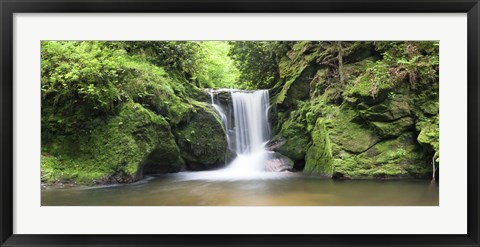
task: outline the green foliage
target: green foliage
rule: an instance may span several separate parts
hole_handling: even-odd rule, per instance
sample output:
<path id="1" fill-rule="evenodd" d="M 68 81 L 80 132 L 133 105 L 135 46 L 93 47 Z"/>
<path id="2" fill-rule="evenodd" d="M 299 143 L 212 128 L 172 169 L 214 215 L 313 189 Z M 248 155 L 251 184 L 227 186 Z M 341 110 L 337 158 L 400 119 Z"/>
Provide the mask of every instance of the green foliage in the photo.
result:
<path id="1" fill-rule="evenodd" d="M 96 117 L 108 114 L 114 110 L 115 105 L 123 99 L 118 87 L 119 83 L 127 78 L 128 72 L 122 65 L 125 61 L 124 51 L 107 49 L 103 42 L 61 42 L 49 41 L 41 43 L 42 51 L 41 77 L 42 101 L 42 121 L 51 131 L 72 132 L 79 128 L 83 128 L 86 123 Z"/>
<path id="2" fill-rule="evenodd" d="M 278 62 L 283 55 L 289 42 L 259 41 L 233 41 L 229 43 L 233 46 L 229 54 L 235 62 L 235 64 L 241 73 L 240 78 L 241 83 L 247 86 L 248 88 L 257 89 L 261 88 L 266 89 L 271 88 L 279 77 L 278 70 Z"/>
<path id="3" fill-rule="evenodd" d="M 110 117 L 104 121 L 97 122 L 90 132 L 81 136 L 70 135 L 66 136 L 56 135 L 53 140 L 47 143 L 42 143 L 42 149 L 46 150 L 42 154 L 42 179 L 46 182 L 74 182 L 84 184 L 91 184 L 108 182 L 117 177 L 125 182 L 134 181 L 139 174 L 140 164 L 149 155 L 154 158 L 153 163 L 169 171 L 179 171 L 183 162 L 180 157 L 180 152 L 167 122 L 161 117 L 144 108 L 140 104 L 129 102 L 122 105 L 118 115 Z"/>
<path id="4" fill-rule="evenodd" d="M 438 42 L 427 42 L 377 42 L 376 47 L 377 51 L 382 52 L 382 59 L 370 63 L 364 75 L 360 76 L 351 87 L 350 93 L 357 93 L 361 95 L 369 95 L 375 98 L 382 89 L 389 89 L 402 82 L 406 82 L 410 83 L 411 87 L 415 88 L 417 83 L 429 84 L 438 82 L 439 56 Z"/>
<path id="5" fill-rule="evenodd" d="M 148 59 L 149 61 L 158 66 L 164 67 L 169 70 L 181 71 L 187 78 L 195 78 L 199 69 L 201 56 L 200 55 L 201 47 L 199 42 L 185 41 L 128 41 L 124 42 L 116 42 L 111 45 L 124 49 L 129 53 L 142 55 Z"/>
<path id="6" fill-rule="evenodd" d="M 117 42 L 81 42 L 67 41 L 63 42 L 45 41 L 42 45 L 42 130 L 54 133 L 72 134 L 81 131 L 87 131 L 94 119 L 116 114 L 117 106 L 129 100 L 137 102 L 151 110 L 166 117 L 171 122 L 176 124 L 189 115 L 193 108 L 189 103 L 189 95 L 199 90 L 187 80 L 182 78 L 171 67 L 168 74 L 163 68 L 151 64 L 146 56 L 133 56 L 125 51 L 131 48 L 118 48 L 124 43 L 136 48 L 141 43 Z"/>
<path id="7" fill-rule="evenodd" d="M 53 156 L 46 154 L 42 153 L 41 158 L 41 181 L 44 182 L 60 182 L 62 178 L 62 173 L 58 171 L 61 169 L 61 164 L 58 159 Z"/>
<path id="8" fill-rule="evenodd" d="M 236 67 L 233 60 L 228 55 L 231 46 L 228 42 L 216 41 L 204 41 L 200 43 L 202 51 L 202 56 L 200 59 L 200 69 L 198 75 L 198 80 L 202 86 L 206 86 L 212 88 L 238 88 L 243 86 L 239 82 L 240 73 Z"/>
<path id="9" fill-rule="evenodd" d="M 228 42 L 216 41 L 135 41 L 131 42 L 115 42 L 114 47 L 124 49 L 130 54 L 141 55 L 150 62 L 167 70 L 179 71 L 199 87 L 219 88 L 220 87 L 234 87 L 238 81 L 239 73 L 232 60 L 228 55 L 230 50 L 230 46 Z"/>
<path id="10" fill-rule="evenodd" d="M 186 81 L 180 79 L 174 75 L 170 75 L 162 68 L 149 63 L 140 58 L 130 58 L 124 66 L 128 70 L 132 71 L 131 78 L 127 81 L 122 82 L 119 86 L 126 98 L 139 103 L 156 113 L 166 117 L 170 123 L 177 124 L 183 119 L 187 117 L 193 108 L 189 103 L 189 92 L 198 90 Z"/>
<path id="11" fill-rule="evenodd" d="M 305 160 L 307 173 L 328 174 L 336 173 L 352 177 L 422 176 L 431 168 L 420 165 L 426 156 L 439 158 L 438 106 L 438 42 L 314 42 L 240 41 L 236 42 L 216 41 L 117 41 L 113 42 L 93 41 L 46 41 L 41 44 L 42 68 L 42 182 L 74 181 L 89 183 L 121 178 L 130 181 L 141 172 L 168 172 L 182 170 L 185 159 L 188 165 L 203 169 L 203 165 L 223 163 L 226 149 L 224 130 L 213 109 L 201 101 L 209 101 L 204 88 L 271 89 L 272 101 L 276 106 L 274 129 L 277 133 L 274 139 L 285 143 L 274 149 L 301 164 Z M 417 135 L 410 133 L 415 127 Z"/>

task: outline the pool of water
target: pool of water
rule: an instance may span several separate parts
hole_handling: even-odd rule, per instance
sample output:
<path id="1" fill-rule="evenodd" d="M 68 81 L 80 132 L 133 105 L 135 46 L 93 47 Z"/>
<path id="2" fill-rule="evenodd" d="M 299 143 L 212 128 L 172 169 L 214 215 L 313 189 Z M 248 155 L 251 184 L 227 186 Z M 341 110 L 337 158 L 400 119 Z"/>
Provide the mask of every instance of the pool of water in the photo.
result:
<path id="1" fill-rule="evenodd" d="M 247 179 L 241 177 L 237 178 L 224 175 L 220 177 L 216 172 L 186 172 L 174 174 L 147 176 L 144 180 L 132 184 L 90 187 L 76 187 L 63 189 L 47 188 L 42 190 L 41 206 L 435 206 L 439 204 L 439 184 L 427 180 L 335 180 L 317 177 L 307 176 L 297 173 L 266 173 L 256 176 L 251 176 Z"/>

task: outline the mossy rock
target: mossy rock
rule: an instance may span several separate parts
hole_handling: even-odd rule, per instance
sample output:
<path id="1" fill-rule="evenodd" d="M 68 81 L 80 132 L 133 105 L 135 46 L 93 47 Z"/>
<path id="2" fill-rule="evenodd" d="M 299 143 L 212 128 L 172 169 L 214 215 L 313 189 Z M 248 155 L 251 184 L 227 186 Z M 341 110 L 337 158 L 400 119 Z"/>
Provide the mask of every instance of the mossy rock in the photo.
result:
<path id="1" fill-rule="evenodd" d="M 353 84 L 360 75 L 364 73 L 371 64 L 375 62 L 377 58 L 375 57 L 366 57 L 363 59 L 359 60 L 355 60 L 351 62 L 343 64 L 342 69 L 342 73 L 344 77 L 345 82 L 349 84 Z"/>
<path id="2" fill-rule="evenodd" d="M 357 112 L 347 105 L 343 105 L 340 109 L 338 114 L 332 121 L 329 133 L 332 143 L 338 145 L 343 150 L 353 153 L 362 153 L 381 140 L 374 130 L 370 129 L 362 119 L 358 116 Z"/>
<path id="3" fill-rule="evenodd" d="M 310 88 L 310 83 L 317 72 L 319 65 L 317 61 L 319 58 L 326 56 L 324 48 L 318 43 L 314 43 L 306 41 L 302 41 L 294 44 L 291 50 L 280 60 L 279 65 L 280 84 L 275 85 L 273 92 L 278 92 L 272 99 L 273 104 L 283 104 L 288 107 L 289 107 L 295 104 L 297 100 L 304 100 L 309 98 Z"/>
<path id="4" fill-rule="evenodd" d="M 357 41 L 349 43 L 345 42 L 342 43 L 347 43 L 344 48 L 345 50 L 344 59 L 346 63 L 353 63 L 359 61 L 364 61 L 366 60 L 373 55 L 374 55 L 374 42 Z"/>
<path id="5" fill-rule="evenodd" d="M 289 118 L 281 125 L 281 129 L 279 134 L 272 139 L 275 140 L 282 141 L 283 145 L 275 148 L 274 150 L 288 157 L 296 162 L 304 160 L 307 150 L 311 143 L 310 133 L 307 131 L 306 120 L 304 115 L 295 111 L 290 113 Z"/>
<path id="6" fill-rule="evenodd" d="M 435 100 L 431 101 L 427 101 L 422 103 L 419 107 L 425 114 L 433 116 L 434 115 L 438 115 L 439 113 L 439 104 L 438 100 L 434 101 Z"/>
<path id="7" fill-rule="evenodd" d="M 195 112 L 190 120 L 186 123 L 179 125 L 176 130 L 177 142 L 181 150 L 181 155 L 187 163 L 188 169 L 193 170 L 213 169 L 224 165 L 227 152 L 227 142 L 224 128 L 217 114 L 209 104 L 198 102 L 195 105 Z"/>
<path id="8" fill-rule="evenodd" d="M 287 107 L 291 107 L 299 100 L 304 100 L 309 98 L 310 88 L 310 84 L 316 72 L 316 68 L 312 65 L 306 64 L 299 65 L 293 73 L 289 77 L 285 77 L 285 82 L 282 87 L 278 94 L 273 97 L 273 103 L 283 105 Z"/>
<path id="9" fill-rule="evenodd" d="M 361 104 L 358 106 L 359 110 L 359 115 L 364 119 L 370 121 L 383 121 L 385 122 L 398 120 L 398 119 L 412 115 L 413 106 L 412 99 L 408 95 L 400 94 L 390 94 L 386 100 L 380 103 L 370 106 L 366 104 Z"/>
<path id="10" fill-rule="evenodd" d="M 437 116 L 439 113 L 439 103 L 438 86 L 438 82 L 437 84 L 433 84 L 423 90 L 421 90 L 417 89 L 412 97 L 414 97 L 414 101 L 415 105 L 419 110 L 420 111 L 416 113 L 429 117 L 433 116 Z"/>
<path id="11" fill-rule="evenodd" d="M 290 158 L 295 161 L 300 161 L 304 160 L 308 148 L 311 142 L 308 132 L 304 130 L 303 126 L 299 125 L 290 125 L 291 127 L 288 132 L 283 138 L 285 138 L 285 143 L 281 146 L 274 150 Z"/>
<path id="12" fill-rule="evenodd" d="M 115 183 L 130 182 L 140 179 L 143 174 L 143 169 L 153 172 L 159 171 L 164 172 L 175 172 L 182 169 L 183 161 L 180 157 L 180 153 L 168 123 L 164 118 L 136 103 L 128 102 L 122 105 L 117 116 L 113 116 L 103 121 L 99 121 L 97 126 L 88 133 L 82 135 L 58 136 L 52 140 L 46 146 L 42 157 L 54 156 L 57 161 L 53 162 L 49 159 L 42 160 L 42 171 L 57 174 L 55 179 L 47 182 L 63 181 L 82 184 Z"/>
<path id="13" fill-rule="evenodd" d="M 296 104 L 297 101 L 305 100 L 310 98 L 310 83 L 314 77 L 316 71 L 315 67 L 311 66 L 307 66 L 297 78 L 295 78 L 288 89 L 284 88 L 284 90 L 287 90 L 286 97 L 283 103 L 285 106 L 290 107 Z"/>
<path id="14" fill-rule="evenodd" d="M 316 98 L 324 94 L 328 86 L 327 83 L 327 77 L 328 69 L 326 68 L 319 68 L 310 83 L 310 97 L 312 98 Z"/>
<path id="15" fill-rule="evenodd" d="M 411 132 L 407 132 L 396 138 L 385 140 L 376 144 L 366 151 L 360 154 L 352 154 L 346 153 L 341 157 L 334 158 L 334 176 L 344 178 L 398 178 L 405 177 L 426 178 L 431 176 L 432 167 L 428 163 L 421 149 L 415 142 L 415 135 Z"/>
<path id="16" fill-rule="evenodd" d="M 417 124 L 417 128 L 420 132 L 417 138 L 418 142 L 424 146 L 432 150 L 434 158 L 436 162 L 439 162 L 439 120 L 438 116 L 436 117 L 427 119 L 418 123 Z"/>
<path id="17" fill-rule="evenodd" d="M 273 172 L 277 172 L 292 171 L 294 168 L 294 162 L 289 158 L 277 152 L 272 152 L 267 155 L 269 156 L 266 162 L 265 167 L 265 171 Z"/>
<path id="18" fill-rule="evenodd" d="M 356 77 L 356 78 L 348 84 L 344 91 L 344 97 L 354 98 L 369 105 L 379 103 L 384 101 L 389 95 L 389 93 L 397 91 L 398 85 L 386 79 L 381 83 L 375 83 L 372 79 L 371 75 L 367 72 L 366 72 Z"/>
<path id="19" fill-rule="evenodd" d="M 413 130 L 414 128 L 414 120 L 410 117 L 404 117 L 397 120 L 390 122 L 369 122 L 369 123 L 373 128 L 378 135 L 382 138 L 389 138 L 398 136 L 404 132 L 408 130 Z"/>
<path id="20" fill-rule="evenodd" d="M 312 137 L 312 144 L 308 150 L 306 155 L 304 173 L 310 174 L 314 174 L 326 176 L 332 176 L 333 172 L 333 167 L 332 150 L 327 130 L 323 119 L 319 118 L 316 123 L 315 127 L 311 133 Z"/>

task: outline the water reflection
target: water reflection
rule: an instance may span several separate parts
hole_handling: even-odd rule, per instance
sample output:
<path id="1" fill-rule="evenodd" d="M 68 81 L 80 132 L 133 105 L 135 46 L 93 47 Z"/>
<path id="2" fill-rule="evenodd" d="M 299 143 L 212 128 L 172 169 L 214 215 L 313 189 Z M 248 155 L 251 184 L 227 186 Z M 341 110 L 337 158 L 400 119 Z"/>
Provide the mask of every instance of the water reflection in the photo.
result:
<path id="1" fill-rule="evenodd" d="M 238 206 L 370 206 L 427 206 L 438 205 L 438 194 L 439 188 L 438 183 L 432 183 L 426 180 L 352 180 L 340 181 L 315 177 L 310 177 L 294 173 L 282 173 L 281 177 L 277 175 L 245 180 L 212 179 L 206 180 L 188 173 L 152 176 L 137 183 L 126 185 L 91 187 L 80 187 L 68 189 L 47 189 L 42 191 L 42 206 L 56 205 L 127 206 Z"/>

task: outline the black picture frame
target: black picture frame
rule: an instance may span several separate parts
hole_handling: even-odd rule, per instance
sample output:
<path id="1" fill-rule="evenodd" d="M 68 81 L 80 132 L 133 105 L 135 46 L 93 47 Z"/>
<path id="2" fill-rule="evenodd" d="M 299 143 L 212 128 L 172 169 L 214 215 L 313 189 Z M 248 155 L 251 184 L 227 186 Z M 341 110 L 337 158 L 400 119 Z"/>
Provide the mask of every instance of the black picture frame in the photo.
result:
<path id="1" fill-rule="evenodd" d="M 375 245 L 422 246 L 479 246 L 479 154 L 479 83 L 480 4 L 478 0 L 340 0 L 221 0 L 101 0 L 97 1 L 89 0 L 0 0 L 1 16 L 1 33 L 0 99 L 1 109 L 0 136 L 1 143 L 0 156 L 0 246 L 7 246 L 219 246 L 350 246 L 361 245 L 368 246 Z M 468 233 L 464 235 L 29 235 L 13 234 L 13 131 L 14 127 L 13 118 L 13 17 L 14 13 L 86 13 L 110 13 L 116 12 L 125 13 L 220 13 L 294 13 L 341 13 L 381 13 L 430 12 L 441 13 L 468 13 L 468 166 Z"/>

